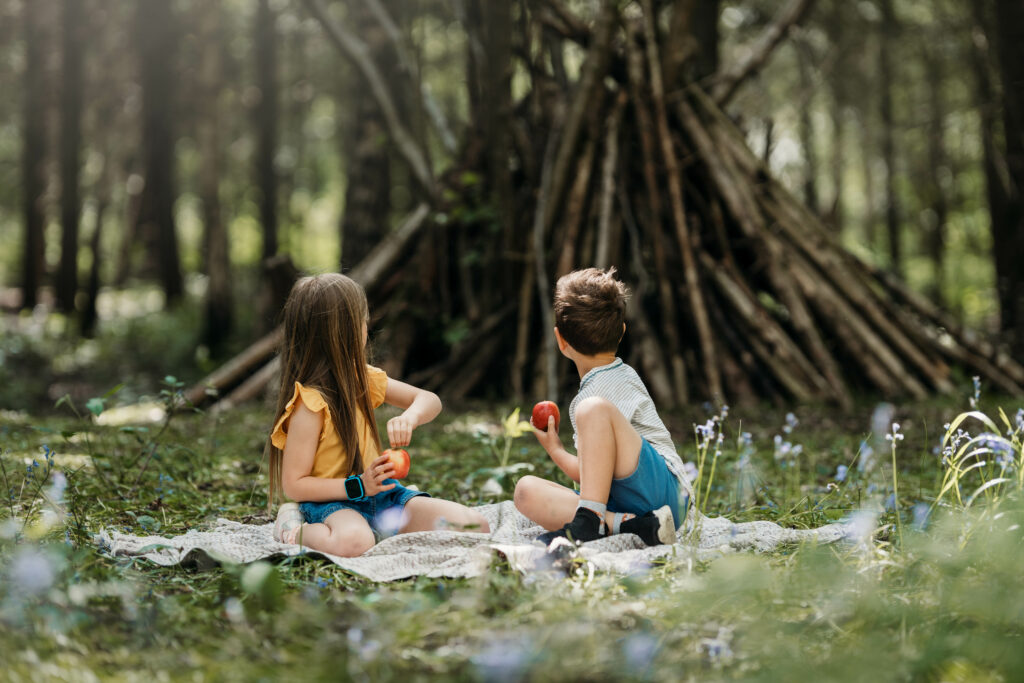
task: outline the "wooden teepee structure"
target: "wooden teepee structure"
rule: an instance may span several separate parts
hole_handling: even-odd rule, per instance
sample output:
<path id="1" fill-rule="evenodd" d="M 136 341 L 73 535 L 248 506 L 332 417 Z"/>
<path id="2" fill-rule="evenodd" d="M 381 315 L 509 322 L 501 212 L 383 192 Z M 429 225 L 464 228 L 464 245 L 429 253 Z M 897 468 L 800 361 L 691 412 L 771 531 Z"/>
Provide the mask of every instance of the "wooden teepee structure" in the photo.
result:
<path id="1" fill-rule="evenodd" d="M 983 378 L 1005 392 L 1024 396 L 1024 366 L 959 325 L 892 276 L 865 263 L 841 247 L 832 233 L 775 179 L 722 108 L 741 80 L 754 72 L 807 7 L 809 0 L 790 0 L 743 64 L 725 66 L 706 88 L 682 80 L 678 49 L 667 56 L 652 0 L 625 6 L 605 0 L 587 21 L 551 0 L 519 5 L 523 36 L 516 54 L 533 87 L 515 103 L 499 84 L 480 84 L 482 97 L 504 97 L 507 109 L 488 103 L 507 129 L 488 121 L 471 129 L 455 167 L 438 180 L 431 175 L 424 150 L 400 119 L 384 80 L 358 41 L 318 0 L 304 0 L 333 43 L 359 69 L 379 103 L 397 149 L 420 188 L 422 203 L 350 274 L 366 286 L 374 313 L 385 322 L 378 342 L 388 371 L 453 398 L 474 394 L 554 398 L 574 383 L 553 345 L 550 300 L 554 279 L 576 267 L 614 265 L 632 289 L 629 330 L 621 352 L 642 374 L 659 402 L 761 398 L 848 404 L 858 391 L 916 398 L 953 391 L 952 367 Z M 188 397 L 199 404 L 210 386 L 229 396 L 226 406 L 256 393 L 273 373 L 274 333 L 195 387 Z M 552 51 L 568 41 L 586 51 L 577 79 L 566 88 L 554 64 L 530 44 L 534 26 Z M 499 28 L 483 16 L 481 33 L 493 36 Z M 666 12 L 682 12 L 687 3 L 669 3 Z"/>

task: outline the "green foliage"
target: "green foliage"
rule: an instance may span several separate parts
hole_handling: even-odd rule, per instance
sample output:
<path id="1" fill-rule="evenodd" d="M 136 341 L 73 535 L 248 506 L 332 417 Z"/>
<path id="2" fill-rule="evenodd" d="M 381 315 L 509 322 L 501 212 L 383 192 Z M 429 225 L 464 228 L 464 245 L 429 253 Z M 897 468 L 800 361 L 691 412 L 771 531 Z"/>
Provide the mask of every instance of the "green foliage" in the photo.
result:
<path id="1" fill-rule="evenodd" d="M 595 574 L 578 558 L 564 577 L 513 572 L 497 557 L 488 573 L 474 580 L 417 579 L 379 586 L 307 557 L 244 566 L 168 567 L 97 553 L 93 534 L 101 528 L 173 536 L 221 517 L 265 523 L 266 477 L 260 462 L 269 417 L 257 407 L 218 417 L 179 411 L 181 381 L 169 376 L 144 410 L 122 403 L 127 389 L 82 402 L 61 400 L 61 418 L 6 420 L 0 427 L 0 494 L 0 629 L 11 677 L 75 672 L 105 678 L 196 674 L 212 679 L 287 678 L 301 670 L 303 679 L 601 680 L 847 680 L 878 675 L 904 679 L 1010 679 L 1024 664 L 1020 615 L 1024 609 L 1020 532 L 1024 511 L 1019 479 L 1024 413 L 1001 413 L 980 403 L 959 418 L 948 405 L 879 406 L 870 432 L 824 410 L 798 409 L 800 416 L 736 409 L 743 422 L 735 431 L 725 410 L 713 414 L 680 453 L 700 471 L 694 484 L 706 513 L 810 527 L 842 517 L 852 520 L 851 542 L 825 547 L 790 547 L 771 554 L 739 554 L 699 563 L 686 551 L 625 577 Z M 528 465 L 541 476 L 556 479 L 557 472 L 513 409 L 446 415 L 415 433 L 413 482 L 432 493 L 473 503 L 506 499 L 518 473 L 509 474 L 501 492 L 487 492 L 481 470 Z M 972 435 L 943 453 L 969 423 L 1000 439 Z M 988 471 L 1006 441 L 1015 459 Z M 899 494 L 887 505 L 895 463 Z M 675 434 L 689 416 L 669 415 Z M 978 491 L 988 480 L 1012 479 Z"/>

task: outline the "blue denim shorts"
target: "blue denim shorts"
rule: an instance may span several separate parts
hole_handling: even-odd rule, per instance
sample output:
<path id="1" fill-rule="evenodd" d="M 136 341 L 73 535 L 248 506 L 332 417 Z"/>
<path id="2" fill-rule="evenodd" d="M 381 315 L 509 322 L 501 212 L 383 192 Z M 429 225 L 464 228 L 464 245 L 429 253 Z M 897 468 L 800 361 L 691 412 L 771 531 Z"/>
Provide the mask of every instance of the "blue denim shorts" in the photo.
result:
<path id="1" fill-rule="evenodd" d="M 427 493 L 406 488 L 393 479 L 385 479 L 384 484 L 394 483 L 396 487 L 359 501 L 302 502 L 299 506 L 306 523 L 322 523 L 332 514 L 340 510 L 353 510 L 359 513 L 367 522 L 377 537 L 380 527 L 380 515 L 391 508 L 402 507 L 410 500 L 417 496 L 430 496 Z"/>
<path id="2" fill-rule="evenodd" d="M 680 515 L 679 485 L 676 478 L 669 469 L 664 459 L 647 440 L 643 438 L 637 466 L 633 473 L 623 478 L 612 480 L 607 507 L 609 511 L 632 513 L 639 516 L 668 504 L 672 512 L 676 528 L 682 523 L 684 515 Z"/>

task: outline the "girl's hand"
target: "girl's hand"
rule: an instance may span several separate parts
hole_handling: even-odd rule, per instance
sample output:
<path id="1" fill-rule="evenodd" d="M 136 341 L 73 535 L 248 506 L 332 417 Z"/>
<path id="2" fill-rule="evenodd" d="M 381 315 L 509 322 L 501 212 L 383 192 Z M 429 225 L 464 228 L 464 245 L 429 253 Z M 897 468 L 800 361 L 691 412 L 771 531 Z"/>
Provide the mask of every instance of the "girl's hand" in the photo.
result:
<path id="1" fill-rule="evenodd" d="M 389 420 L 387 424 L 387 430 L 390 446 L 393 448 L 401 448 L 409 445 L 411 441 L 411 435 L 417 424 L 403 413 Z"/>
<path id="2" fill-rule="evenodd" d="M 361 476 L 363 481 L 364 488 L 366 496 L 372 496 L 378 493 L 395 488 L 395 483 L 383 484 L 384 480 L 392 477 L 394 473 L 394 467 L 391 463 L 388 455 L 382 455 L 373 461 Z"/>

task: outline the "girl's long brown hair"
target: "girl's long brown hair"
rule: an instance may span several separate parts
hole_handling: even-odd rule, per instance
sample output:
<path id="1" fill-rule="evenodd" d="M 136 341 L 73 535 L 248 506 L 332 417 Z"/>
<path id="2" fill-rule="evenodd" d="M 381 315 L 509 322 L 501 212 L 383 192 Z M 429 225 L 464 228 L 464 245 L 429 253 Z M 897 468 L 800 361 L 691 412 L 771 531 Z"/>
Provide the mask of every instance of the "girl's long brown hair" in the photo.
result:
<path id="1" fill-rule="evenodd" d="M 358 413 L 366 420 L 378 451 L 380 442 L 374 420 L 367 378 L 364 330 L 369 315 L 365 292 L 359 284 L 344 275 L 331 273 L 301 278 L 293 287 L 283 310 L 284 339 L 280 351 L 280 387 L 274 421 L 280 418 L 293 394 L 295 381 L 321 392 L 329 408 L 331 420 L 338 433 L 345 452 L 352 455 L 351 475 L 362 472 L 362 459 L 359 446 Z M 281 498 L 282 451 L 274 446 L 268 438 L 270 491 L 268 508 Z"/>

